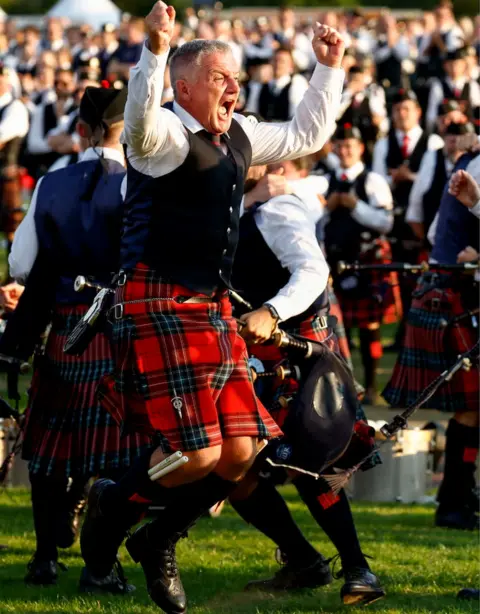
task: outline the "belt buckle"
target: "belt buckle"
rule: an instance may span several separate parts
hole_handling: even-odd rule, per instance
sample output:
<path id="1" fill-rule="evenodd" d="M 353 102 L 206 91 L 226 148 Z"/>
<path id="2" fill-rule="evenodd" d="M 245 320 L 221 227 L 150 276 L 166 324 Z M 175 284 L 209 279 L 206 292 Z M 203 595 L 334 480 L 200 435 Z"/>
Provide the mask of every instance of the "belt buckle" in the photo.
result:
<path id="1" fill-rule="evenodd" d="M 114 315 L 114 319 L 117 320 L 121 320 L 123 316 L 124 308 L 122 303 L 117 303 L 119 304 L 114 305 L 113 309 Z"/>
<path id="2" fill-rule="evenodd" d="M 120 270 L 117 284 L 119 287 L 125 286 L 127 280 L 127 276 L 125 272 Z"/>
<path id="3" fill-rule="evenodd" d="M 320 327 L 322 330 L 328 328 L 328 322 L 326 317 L 324 316 L 319 316 L 319 321 Z"/>

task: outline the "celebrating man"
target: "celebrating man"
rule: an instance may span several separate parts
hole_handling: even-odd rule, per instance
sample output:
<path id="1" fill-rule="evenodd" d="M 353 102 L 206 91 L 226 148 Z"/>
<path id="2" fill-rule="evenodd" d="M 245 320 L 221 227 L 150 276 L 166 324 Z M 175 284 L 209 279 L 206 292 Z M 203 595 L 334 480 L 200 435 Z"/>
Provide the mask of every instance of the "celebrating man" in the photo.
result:
<path id="1" fill-rule="evenodd" d="M 254 395 L 244 341 L 238 336 L 227 295 L 237 240 L 243 185 L 249 164 L 264 164 L 319 151 L 332 130 L 339 103 L 344 74 L 340 68 L 344 50 L 343 40 L 334 29 L 318 24 L 312 44 L 318 62 L 307 91 L 290 123 L 270 124 L 234 114 L 239 92 L 239 69 L 228 45 L 219 41 L 195 40 L 181 46 L 171 58 L 170 71 L 175 98 L 172 110 L 160 108 L 166 63 L 176 15 L 173 8 L 158 1 L 145 21 L 149 37 L 137 66 L 132 69 L 126 110 L 124 139 L 127 145 L 128 179 L 120 274 L 113 312 L 118 367 L 101 392 L 105 405 L 130 427 L 149 431 L 159 444 L 116 484 L 103 479 L 93 488 L 83 538 L 85 547 L 93 541 L 95 518 L 116 514 L 129 502 L 162 501 L 166 507 L 158 519 L 140 528 L 126 543 L 132 558 L 143 565 L 151 598 L 167 612 L 185 612 L 186 600 L 176 566 L 174 546 L 205 510 L 228 496 L 247 471 L 261 446 L 257 442 L 281 434 L 278 427 Z M 181 452 L 189 461 L 163 477 L 152 469 L 174 452 Z"/>

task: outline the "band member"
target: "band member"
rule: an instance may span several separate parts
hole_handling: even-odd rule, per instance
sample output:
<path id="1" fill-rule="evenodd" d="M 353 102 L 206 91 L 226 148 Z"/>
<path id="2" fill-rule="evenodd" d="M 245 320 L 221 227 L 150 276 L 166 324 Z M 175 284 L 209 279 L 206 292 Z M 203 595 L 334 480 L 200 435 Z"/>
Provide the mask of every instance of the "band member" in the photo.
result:
<path id="1" fill-rule="evenodd" d="M 443 147 L 443 140 L 437 135 L 429 135 L 420 127 L 421 111 L 415 92 L 400 89 L 393 99 L 392 114 L 392 127 L 387 137 L 380 139 L 376 144 L 374 149 L 372 170 L 384 176 L 391 186 L 394 203 L 394 225 L 389 237 L 391 242 L 393 261 L 398 262 L 417 262 L 420 256 L 422 245 L 406 222 L 405 217 L 410 193 L 424 154 L 427 150 L 435 150 Z M 400 288 L 404 315 L 408 312 L 413 288 L 409 279 L 400 276 Z M 401 344 L 403 333 L 403 324 L 398 330 L 393 348 L 398 349 Z"/>
<path id="2" fill-rule="evenodd" d="M 273 346 L 254 345 L 269 338 L 272 330 L 279 325 L 283 330 L 325 343 L 335 351 L 339 351 L 338 342 L 329 317 L 328 284 L 329 271 L 316 237 L 316 224 L 322 214 L 317 201 L 297 196 L 302 180 L 298 177 L 289 184 L 296 192 L 277 196 L 249 210 L 240 220 L 240 240 L 233 271 L 233 284 L 242 289 L 242 295 L 257 309 L 242 316 L 245 325 L 241 333 L 250 345 L 251 354 L 261 359 L 267 371 L 282 361 L 282 354 Z M 289 513 L 287 505 L 274 486 L 287 476 L 276 470 L 272 476 L 253 479 L 250 474 L 245 485 L 240 485 L 230 498 L 233 507 L 243 518 L 275 542 L 281 551 L 285 564 L 272 579 L 250 582 L 245 588 L 269 591 L 319 587 L 331 582 L 332 578 L 327 561 L 305 538 Z M 297 475 L 294 483 L 313 517 L 338 549 L 346 578 L 340 595 L 345 603 L 371 602 L 383 596 L 384 592 L 377 578 L 370 570 L 359 543 L 347 497 L 343 491 L 337 497 L 331 495 L 326 485 L 309 477 Z M 265 387 L 261 397 L 270 408 L 277 423 L 282 425 L 287 411 L 273 402 L 278 392 Z M 280 166 L 289 180 L 296 175 L 290 168 L 294 163 L 287 162 Z M 276 172 L 279 164 L 269 169 Z M 294 386 L 285 382 L 282 387 Z"/>
<path id="3" fill-rule="evenodd" d="M 413 296 L 412 306 L 408 315 L 405 336 L 405 346 L 399 354 L 391 379 L 383 393 L 384 398 L 393 406 L 405 407 L 410 405 L 429 384 L 455 361 L 458 355 L 472 348 L 478 340 L 478 286 L 471 275 L 441 271 L 437 273 L 426 273 L 419 280 Z M 479 366 L 474 364 L 469 371 L 459 370 L 448 383 L 440 387 L 429 401 L 427 407 L 453 412 L 447 431 L 444 478 L 438 493 L 439 506 L 436 512 L 436 525 L 470 530 L 478 528 L 478 498 L 473 491 L 475 486 L 475 463 L 479 446 Z M 458 186 L 450 194 L 446 185 L 442 198 L 432 243 L 431 261 L 447 265 L 466 260 L 469 251 L 479 252 L 479 226 L 469 211 L 453 194 L 461 195 Z M 464 154 L 457 163 L 454 176 L 467 168 L 477 182 L 480 178 L 480 157 L 472 158 L 472 154 Z"/>
<path id="4" fill-rule="evenodd" d="M 469 78 L 467 71 L 467 63 L 466 59 L 467 49 L 468 48 L 464 47 L 447 53 L 444 63 L 444 67 L 446 75 L 445 78 L 433 80 L 430 90 L 426 115 L 426 124 L 428 129 L 433 130 L 439 111 L 439 107 L 445 99 L 450 99 L 457 100 L 465 113 L 471 117 L 474 108 L 480 105 L 480 86 L 478 82 Z"/>
<path id="5" fill-rule="evenodd" d="M 443 136 L 445 143 L 444 147 L 435 151 L 427 151 L 423 158 L 409 197 L 409 204 L 406 214 L 406 220 L 410 225 L 416 237 L 422 241 L 426 241 L 426 235 L 437 213 L 443 191 L 457 161 L 465 152 L 462 145 L 463 135 L 474 132 L 473 125 L 468 123 L 451 123 L 447 126 Z"/>
<path id="6" fill-rule="evenodd" d="M 23 216 L 20 199 L 20 188 L 18 168 L 18 161 L 22 142 L 28 131 L 29 124 L 28 117 L 28 111 L 22 102 L 13 98 L 10 82 L 8 68 L 0 63 L 0 209 L 1 230 L 6 233 L 9 245 L 13 239 L 13 235 Z"/>
<path id="7" fill-rule="evenodd" d="M 292 52 L 287 48 L 281 47 L 274 52 L 273 64 L 274 78 L 270 81 L 261 87 L 258 98 L 258 109 L 250 109 L 256 111 L 267 121 L 285 121 L 289 120 L 294 116 L 295 110 L 298 105 L 302 100 L 308 88 L 308 81 L 301 75 L 295 73 L 295 66 Z"/>
<path id="8" fill-rule="evenodd" d="M 113 368 L 108 338 L 101 333 L 79 359 L 62 353 L 65 339 L 88 309 L 92 291 L 75 292 L 73 286 L 77 274 L 91 276 L 100 283 L 107 282 L 118 261 L 125 172 L 123 151 L 119 141 L 122 129 L 126 92 L 110 89 L 87 88 L 80 107 L 78 132 L 89 145 L 81 162 L 46 175 L 37 184 L 28 213 L 16 234 L 9 261 L 12 277 L 26 282 L 26 289 L 15 312 L 15 316 L 33 283 L 39 278 L 38 298 L 34 296 L 30 312 L 39 311 L 37 302 L 47 303 L 46 312 L 51 296 L 51 324 L 44 355 L 37 360 L 28 403 L 23 439 L 23 458 L 28 459 L 37 547 L 25 580 L 33 584 L 54 584 L 58 578 L 57 545 L 67 547 L 73 543 L 76 531 L 68 528 L 65 518 L 72 514 L 89 478 L 96 475 L 115 475 L 129 465 L 150 440 L 145 436 L 134 434 L 121 439 L 118 425 L 96 400 L 95 391 L 101 376 Z M 99 544 L 100 553 L 94 567 L 82 571 L 80 589 L 128 592 L 132 589 L 113 569 L 117 551 L 104 542 L 111 527 L 103 527 L 104 532 Z M 1 343 L 3 352 L 10 354 L 8 335 L 22 338 L 22 323 L 14 318 L 9 321 Z M 74 481 L 68 491 L 69 480 Z"/>
<path id="9" fill-rule="evenodd" d="M 121 253 L 121 273 L 115 299 L 113 332 L 118 352 L 116 370 L 100 392 L 104 404 L 133 427 L 148 430 L 160 445 L 144 457 L 117 483 L 98 481 L 92 490 L 82 538 L 85 545 L 97 519 L 114 517 L 132 497 L 138 501 L 151 500 L 153 490 L 166 507 L 158 519 L 138 529 L 125 543 L 133 559 L 142 564 L 151 598 L 167 612 L 184 612 L 187 603 L 175 560 L 176 542 L 210 506 L 227 497 L 246 473 L 261 446 L 256 442 L 278 435 L 281 431 L 254 394 L 244 341 L 238 335 L 225 289 L 229 287 L 234 253 L 238 237 L 238 223 L 245 176 L 248 166 L 301 156 L 319 149 L 327 138 L 337 110 L 343 78 L 340 66 L 344 48 L 343 39 L 332 29 L 319 25 L 311 42 L 318 61 L 311 83 L 291 122 L 272 125 L 233 113 L 239 93 L 238 70 L 228 45 L 219 41 L 197 40 L 180 46 L 170 60 L 170 73 L 174 94 L 173 111 L 159 107 L 175 14 L 174 8 L 158 1 L 145 21 L 149 36 L 138 65 L 132 69 L 125 118 L 128 167 L 128 185 Z M 175 451 L 181 451 L 189 462 L 153 482 L 147 473 Z"/>
<path id="10" fill-rule="evenodd" d="M 364 370 L 366 394 L 365 402 L 374 403 L 376 399 L 376 372 L 382 353 L 380 334 L 380 323 L 396 321 L 400 309 L 396 277 L 390 273 L 382 275 L 372 273 L 359 276 L 337 273 L 338 261 L 386 262 L 391 258 L 391 248 L 385 236 L 393 226 L 392 199 L 390 188 L 382 176 L 368 171 L 361 161 L 364 149 L 361 133 L 356 127 L 347 124 L 338 128 L 334 136 L 335 151 L 340 160 L 340 167 L 330 177 L 325 190 L 327 214 L 324 224 L 325 248 L 334 279 L 334 288 L 339 300 L 348 334 L 354 328 L 359 328 L 361 352 Z"/>

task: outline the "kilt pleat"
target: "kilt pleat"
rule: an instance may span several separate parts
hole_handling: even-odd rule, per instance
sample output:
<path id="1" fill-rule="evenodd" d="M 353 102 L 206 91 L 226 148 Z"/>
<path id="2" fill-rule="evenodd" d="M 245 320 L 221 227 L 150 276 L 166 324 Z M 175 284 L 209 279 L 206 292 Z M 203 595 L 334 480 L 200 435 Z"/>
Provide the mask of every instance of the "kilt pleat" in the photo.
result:
<path id="1" fill-rule="evenodd" d="M 147 436 L 138 434 L 122 436 L 119 426 L 100 404 L 96 395 L 96 389 L 102 377 L 112 369 L 113 364 L 109 339 L 103 334 L 97 335 L 82 356 L 76 357 L 63 354 L 63 347 L 68 336 L 87 310 L 88 306 L 57 306 L 43 356 L 37 358 L 26 411 L 23 438 L 22 457 L 29 461 L 29 468 L 32 473 L 40 473 L 45 475 L 60 474 L 68 476 L 90 476 L 104 474 L 128 467 L 136 456 L 151 443 Z"/>
<path id="2" fill-rule="evenodd" d="M 128 277 L 126 284 L 117 289 L 115 303 L 125 303 L 122 319 L 112 321 L 115 353 L 115 366 L 110 375 L 105 378 L 100 389 L 100 397 L 103 404 L 129 431 L 148 433 L 167 452 L 176 450 L 189 451 L 220 445 L 224 438 L 245 436 L 266 439 L 282 433 L 254 393 L 245 342 L 238 334 L 228 297 L 224 292 L 203 303 L 185 303 L 186 298 L 200 295 L 182 286 L 166 282 L 144 265 L 139 264 Z"/>
<path id="3" fill-rule="evenodd" d="M 466 298 L 471 292 L 450 287 L 434 286 L 428 277 L 419 280 L 407 318 L 404 342 L 399 354 L 390 380 L 382 394 L 385 399 L 394 407 L 406 407 L 415 402 L 418 397 L 440 374 L 454 363 L 458 355 L 470 349 L 478 339 L 478 328 L 474 328 L 470 318 L 466 318 L 459 322 L 445 326 L 454 317 L 465 313 L 468 307 L 465 303 Z M 480 384 L 478 366 L 473 366 L 469 371 L 459 370 L 449 382 L 444 383 L 427 403 L 422 407 L 454 412 L 461 411 L 479 411 Z"/>

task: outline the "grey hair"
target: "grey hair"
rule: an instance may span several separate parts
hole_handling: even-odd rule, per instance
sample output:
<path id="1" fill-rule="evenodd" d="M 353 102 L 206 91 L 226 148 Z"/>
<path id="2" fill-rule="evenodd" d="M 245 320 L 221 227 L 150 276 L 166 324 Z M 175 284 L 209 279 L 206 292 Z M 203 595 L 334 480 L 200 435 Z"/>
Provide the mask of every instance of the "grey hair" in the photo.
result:
<path id="1" fill-rule="evenodd" d="M 231 53 L 231 48 L 227 43 L 217 40 L 213 40 L 195 39 L 184 44 L 177 49 L 172 56 L 170 62 L 170 75 L 171 85 L 176 97 L 176 84 L 177 80 L 184 78 L 185 71 L 193 65 L 197 67 L 201 64 L 202 59 L 204 56 L 216 53 Z"/>

